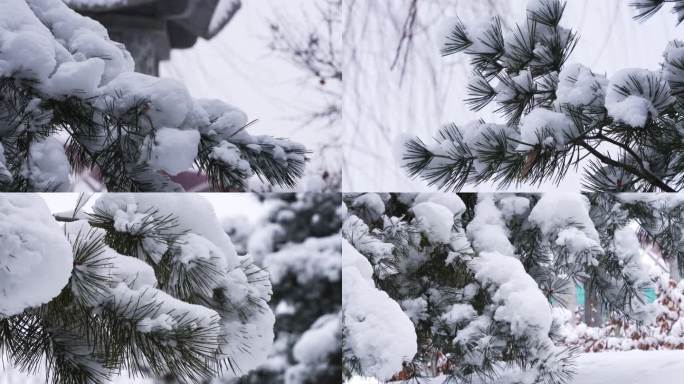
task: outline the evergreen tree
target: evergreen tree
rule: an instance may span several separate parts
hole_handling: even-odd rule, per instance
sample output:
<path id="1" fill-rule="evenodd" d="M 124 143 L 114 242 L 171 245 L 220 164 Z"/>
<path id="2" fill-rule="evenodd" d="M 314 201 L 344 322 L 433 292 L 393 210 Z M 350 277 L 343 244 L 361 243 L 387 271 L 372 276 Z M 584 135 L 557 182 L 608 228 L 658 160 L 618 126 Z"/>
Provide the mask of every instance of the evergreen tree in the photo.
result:
<path id="1" fill-rule="evenodd" d="M 614 195 L 602 194 L 583 196 L 579 194 L 462 194 L 366 194 L 347 196 L 345 201 L 351 209 L 343 227 L 343 237 L 372 264 L 374 281 L 398 303 L 414 324 L 418 339 L 418 352 L 412 361 L 407 361 L 398 377 L 433 376 L 443 373 L 457 380 L 467 382 L 476 376 L 490 380 L 502 365 L 518 366 L 524 377 L 540 383 L 567 383 L 573 372 L 573 351 L 559 344 L 557 324 L 553 322 L 552 306 L 564 306 L 578 283 L 596 300 L 597 305 L 618 318 L 639 320 L 646 316 L 644 292 L 650 281 L 638 259 L 640 247 L 636 232 L 629 225 L 640 217 L 640 210 Z"/>
<path id="2" fill-rule="evenodd" d="M 0 34 L 3 44 L 0 54 L 0 191 L 62 191 L 70 189 L 70 173 L 90 170 L 97 171 L 109 191 L 172 191 L 182 189 L 170 177 L 194 167 L 207 176 L 215 190 L 245 190 L 247 178 L 255 175 L 269 183 L 291 188 L 303 174 L 307 151 L 303 146 L 285 139 L 249 134 L 246 129 L 254 123 L 239 109 L 219 101 L 193 99 L 186 88 L 177 82 L 133 72 L 134 62 L 123 46 L 110 40 L 102 25 L 71 10 L 61 0 L 3 0 L 0 4 Z"/>
<path id="3" fill-rule="evenodd" d="M 209 203 L 194 195 L 114 194 L 100 196 L 89 213 L 81 210 L 87 199 L 82 198 L 75 211 L 52 216 L 38 195 L 0 195 L 0 236 L 3 240 L 0 256 L 0 355 L 4 361 L 29 373 L 45 372 L 47 381 L 55 383 L 104 383 L 124 370 L 133 376 L 164 377 L 165 382 L 198 383 L 217 375 L 239 376 L 264 361 L 272 345 L 274 317 L 268 305 L 271 289 L 267 274 L 248 258 L 237 255 L 228 236 L 223 233 Z"/>
<path id="4" fill-rule="evenodd" d="M 340 312 L 342 283 L 341 268 L 341 195 L 337 193 L 308 193 L 304 194 L 273 194 L 261 195 L 265 202 L 271 206 L 265 220 L 251 237 L 248 243 L 249 254 L 270 273 L 274 289 L 271 306 L 276 315 L 274 350 L 264 366 L 239 379 L 237 383 L 298 384 L 341 384 L 342 371 L 341 350 L 341 316 Z"/>
<path id="5" fill-rule="evenodd" d="M 506 124 L 494 124 L 478 121 L 462 126 L 450 124 L 439 130 L 434 143 L 427 144 L 416 138 L 406 142 L 403 156 L 404 166 L 412 177 L 419 177 L 443 190 L 460 190 L 468 183 L 496 182 L 500 188 L 522 183 L 538 184 L 544 181 L 560 182 L 570 170 L 583 166 L 584 185 L 588 190 L 613 192 L 634 191 L 678 191 L 684 187 L 684 169 L 681 127 L 684 121 L 684 43 L 678 40 L 670 42 L 664 54 L 662 69 L 655 71 L 640 69 L 624 69 L 607 78 L 580 64 L 565 65 L 578 40 L 577 33 L 560 25 L 566 3 L 559 0 L 533 0 L 528 3 L 526 19 L 506 32 L 498 16 L 481 22 L 453 21 L 442 47 L 443 56 L 463 52 L 471 58 L 473 75 L 467 86 L 470 96 L 465 101 L 475 112 L 492 105 L 506 120 Z M 665 1 L 648 0 L 635 2 L 641 18 L 656 12 Z M 681 13 L 681 1 L 674 1 L 676 10 Z"/>

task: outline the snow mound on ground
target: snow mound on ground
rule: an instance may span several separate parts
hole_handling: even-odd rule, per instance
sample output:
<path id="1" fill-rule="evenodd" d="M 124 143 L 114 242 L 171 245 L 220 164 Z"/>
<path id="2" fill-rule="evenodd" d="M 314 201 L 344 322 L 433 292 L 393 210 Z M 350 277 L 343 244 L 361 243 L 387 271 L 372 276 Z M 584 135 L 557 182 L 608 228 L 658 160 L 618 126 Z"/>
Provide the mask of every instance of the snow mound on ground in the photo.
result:
<path id="1" fill-rule="evenodd" d="M 24 194 L 0 194 L 0 251 L 0 317 L 21 313 L 25 309 L 46 303 L 58 295 L 68 282 L 71 275 L 73 259 L 71 246 L 42 199 L 38 195 Z"/>
<path id="2" fill-rule="evenodd" d="M 576 374 L 569 384 L 604 384 L 609 383 L 632 384 L 642 384 L 647 383 L 670 384 L 679 383 L 680 379 L 684 374 L 684 351 L 631 351 L 627 352 L 612 352 L 580 354 L 576 361 Z M 499 376 L 493 380 L 474 379 L 472 384 L 509 384 L 520 383 L 520 381 L 515 381 L 519 372 L 511 369 L 501 368 Z M 396 384 L 448 384 L 450 381 L 445 375 L 433 378 L 421 378 L 417 382 L 413 380 L 400 382 Z M 368 378 L 354 377 L 346 382 L 346 384 L 379 384 L 377 380 Z"/>
<path id="3" fill-rule="evenodd" d="M 413 324 L 397 303 L 384 292 L 376 288 L 372 279 L 373 266 L 350 244 L 343 239 L 343 302 L 345 347 L 350 349 L 354 356 L 359 359 L 363 373 L 383 379 L 387 379 L 402 369 L 402 362 L 411 360 L 417 351 L 416 334 Z"/>

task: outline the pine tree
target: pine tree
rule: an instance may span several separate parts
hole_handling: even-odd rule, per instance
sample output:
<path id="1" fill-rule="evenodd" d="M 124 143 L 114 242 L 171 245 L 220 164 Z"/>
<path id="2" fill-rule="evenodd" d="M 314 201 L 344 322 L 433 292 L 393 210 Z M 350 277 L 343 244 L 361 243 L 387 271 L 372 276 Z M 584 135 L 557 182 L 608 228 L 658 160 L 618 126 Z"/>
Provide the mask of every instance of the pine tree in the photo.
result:
<path id="1" fill-rule="evenodd" d="M 406 141 L 403 156 L 404 166 L 412 177 L 418 177 L 444 190 L 459 190 L 469 183 L 495 182 L 501 188 L 520 183 L 538 184 L 548 180 L 558 183 L 573 169 L 583 166 L 584 185 L 588 190 L 613 192 L 636 191 L 678 191 L 684 187 L 681 127 L 684 122 L 684 43 L 678 40 L 670 42 L 665 52 L 662 69 L 655 71 L 640 69 L 626 69 L 613 74 L 609 79 L 580 64 L 565 65 L 578 40 L 576 32 L 560 26 L 566 3 L 559 0 L 535 0 L 528 3 L 526 19 L 506 32 L 498 16 L 481 22 L 453 21 L 441 51 L 444 56 L 463 52 L 471 58 L 473 74 L 467 86 L 470 97 L 464 101 L 475 111 L 491 106 L 506 119 L 506 124 L 494 124 L 478 121 L 462 126 L 450 123 L 439 131 L 433 143 L 427 144 L 417 138 Z M 659 0 L 636 1 L 640 19 L 657 11 L 665 1 Z M 681 1 L 676 0 L 675 9 L 681 14 Z"/>
<path id="2" fill-rule="evenodd" d="M 271 207 L 265 220 L 251 237 L 248 243 L 249 254 L 270 273 L 274 289 L 271 306 L 276 315 L 274 350 L 264 366 L 239 379 L 237 383 L 296 384 L 337 384 L 341 382 L 342 373 L 341 348 L 341 243 L 341 195 L 337 193 L 308 193 L 304 194 L 266 194 L 261 197 Z"/>
<path id="3" fill-rule="evenodd" d="M 4 11 L 0 16 L 0 34 L 3 38 L 3 47 L 0 53 L 0 191 L 62 191 L 70 189 L 70 173 L 91 170 L 97 172 L 109 191 L 175 191 L 183 189 L 170 178 L 193 167 L 207 176 L 215 190 L 245 190 L 247 178 L 254 175 L 269 183 L 291 188 L 303 174 L 307 151 L 303 146 L 285 139 L 249 134 L 246 129 L 254 123 L 239 109 L 219 101 L 193 99 L 186 88 L 177 82 L 133 72 L 134 62 L 123 46 L 110 40 L 102 25 L 71 10 L 61 0 L 3 0 L 0 5 Z"/>
<path id="4" fill-rule="evenodd" d="M 114 194 L 100 196 L 89 213 L 82 211 L 87 199 L 82 197 L 75 211 L 52 216 L 39 195 L 0 195 L 0 236 L 4 241 L 0 257 L 0 355 L 5 362 L 29 373 L 45 372 L 47 381 L 54 383 L 105 383 L 114 375 L 127 371 L 130 376 L 166 378 L 167 382 L 198 383 L 217 375 L 239 376 L 263 361 L 272 345 L 274 317 L 267 303 L 272 292 L 268 275 L 247 257 L 238 257 L 228 236 L 223 233 L 209 203 L 194 195 Z"/>
<path id="5" fill-rule="evenodd" d="M 414 324 L 418 338 L 419 349 L 413 360 L 405 363 L 400 377 L 446 375 L 466 382 L 474 377 L 492 378 L 504 364 L 517 366 L 524 376 L 540 383 L 567 383 L 573 372 L 573 351 L 559 344 L 558 324 L 553 321 L 551 306 L 565 306 L 577 283 L 583 285 L 605 311 L 623 319 L 642 319 L 646 314 L 644 292 L 650 281 L 638 259 L 640 247 L 636 232 L 630 226 L 639 216 L 639 210 L 614 195 L 550 194 L 546 195 L 524 194 L 377 194 L 349 195 L 345 201 L 350 210 L 342 235 L 373 265 L 373 278 L 380 287 L 399 303 Z"/>

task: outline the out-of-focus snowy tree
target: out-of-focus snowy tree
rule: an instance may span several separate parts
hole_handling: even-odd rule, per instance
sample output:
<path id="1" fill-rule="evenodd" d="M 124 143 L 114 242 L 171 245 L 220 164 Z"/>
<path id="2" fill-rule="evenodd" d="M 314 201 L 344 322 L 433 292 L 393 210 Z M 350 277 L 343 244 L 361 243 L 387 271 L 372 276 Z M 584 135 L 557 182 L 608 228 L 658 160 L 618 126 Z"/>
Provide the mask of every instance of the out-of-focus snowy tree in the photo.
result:
<path id="1" fill-rule="evenodd" d="M 577 284 L 583 286 L 594 308 L 620 319 L 643 320 L 651 314 L 644 292 L 651 283 L 648 272 L 640 259 L 641 245 L 632 224 L 644 214 L 636 198 L 625 199 L 609 194 L 584 195 L 578 194 L 374 194 L 349 194 L 344 200 L 350 211 L 343 227 L 343 236 L 367 265 L 365 273 L 400 306 L 414 325 L 418 346 L 417 354 L 398 361 L 388 356 L 399 348 L 359 358 L 355 374 L 376 376 L 381 379 L 445 375 L 466 381 L 475 377 L 492 377 L 505 365 L 518 366 L 520 378 L 533 382 L 564 383 L 573 374 L 573 352 L 560 343 L 551 308 L 571 305 Z M 358 324 L 345 316 L 345 332 L 374 334 L 382 330 L 366 330 L 370 325 L 360 313 Z M 376 369 L 379 361 L 395 364 L 382 370 Z"/>
<path id="2" fill-rule="evenodd" d="M 109 191 L 171 191 L 183 189 L 171 177 L 192 168 L 206 175 L 215 190 L 246 190 L 247 179 L 255 175 L 266 183 L 287 187 L 294 186 L 304 172 L 307 151 L 301 144 L 265 135 L 250 135 L 246 130 L 252 123 L 240 109 L 216 100 L 198 100 L 191 97 L 186 87 L 175 81 L 133 72 L 134 64 L 130 54 L 122 45 L 110 40 L 107 30 L 94 20 L 81 16 L 59 0 L 6 0 L 1 3 L 0 30 L 2 44 L 0 54 L 0 191 L 62 191 L 71 189 L 70 173 L 90 169 L 99 173 L 102 182 Z"/>
<path id="3" fill-rule="evenodd" d="M 341 237 L 340 232 L 342 220 L 341 195 L 337 193 L 267 194 L 261 196 L 269 207 L 269 212 L 264 222 L 259 225 L 250 238 L 247 252 L 270 274 L 274 292 L 270 303 L 276 316 L 274 347 L 266 363 L 248 375 L 230 381 L 231 383 L 314 384 L 339 384 L 342 376 L 341 345 Z"/>
<path id="4" fill-rule="evenodd" d="M 616 192 L 631 191 L 678 191 L 684 187 L 684 169 L 681 127 L 684 122 L 684 43 L 678 40 L 669 42 L 663 56 L 662 69 L 653 71 L 645 69 L 624 69 L 608 76 L 599 74 L 583 64 L 566 64 L 578 41 L 577 33 L 560 25 L 567 3 L 559 0 L 535 0 L 528 3 L 524 20 L 506 29 L 498 16 L 477 21 L 457 17 L 450 22 L 441 50 L 444 56 L 462 52 L 470 56 L 473 72 L 467 86 L 469 96 L 465 101 L 475 112 L 491 106 L 507 120 L 502 124 L 491 124 L 482 120 L 463 125 L 449 124 L 438 132 L 433 143 L 411 138 L 404 144 L 403 165 L 410 174 L 444 190 L 460 190 L 466 185 L 495 182 L 501 189 L 522 183 L 536 185 L 549 181 L 559 183 L 579 167 L 583 167 L 584 185 L 587 190 Z M 661 7 L 665 1 L 646 0 L 635 2 L 639 18 L 648 17 Z M 675 1 L 675 12 L 681 12 L 681 2 Z"/>
<path id="5" fill-rule="evenodd" d="M 55 383 L 106 383 L 124 370 L 134 377 L 164 377 L 165 382 L 198 383 L 217 375 L 239 376 L 265 361 L 273 342 L 274 316 L 268 305 L 272 289 L 267 274 L 247 257 L 238 256 L 229 237 L 223 232 L 210 204 L 194 194 L 113 194 L 100 196 L 87 213 L 82 209 L 88 200 L 82 197 L 73 211 L 52 215 L 38 195 L 0 194 L 0 237 L 4 240 L 0 252 L 0 354 L 4 364 L 28 373 L 44 373 L 43 381 Z"/>

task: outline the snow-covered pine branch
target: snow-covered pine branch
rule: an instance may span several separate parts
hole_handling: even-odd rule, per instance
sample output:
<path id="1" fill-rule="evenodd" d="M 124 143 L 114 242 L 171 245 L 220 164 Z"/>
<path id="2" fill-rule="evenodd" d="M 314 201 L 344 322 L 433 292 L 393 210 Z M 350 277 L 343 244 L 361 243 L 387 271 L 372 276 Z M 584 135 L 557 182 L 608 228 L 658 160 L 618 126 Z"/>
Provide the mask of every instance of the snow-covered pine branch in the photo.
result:
<path id="1" fill-rule="evenodd" d="M 104 383 L 124 369 L 134 376 L 173 377 L 180 382 L 199 382 L 216 375 L 239 376 L 263 362 L 273 342 L 274 316 L 267 303 L 272 295 L 267 273 L 254 265 L 249 258 L 237 256 L 229 237 L 222 230 L 210 205 L 200 197 L 190 195 L 118 194 L 104 195 L 95 202 L 92 212 L 77 212 L 71 216 L 56 215 L 62 226 L 54 219 L 38 195 L 6 195 L 0 197 L 2 250 L 0 256 L 0 351 L 5 362 L 27 372 L 35 372 L 43 368 L 52 383 Z"/>
<path id="2" fill-rule="evenodd" d="M 351 194 L 344 199 L 350 211 L 342 229 L 349 251 L 343 251 L 345 263 L 365 273 L 366 280 L 373 283 L 398 304 L 411 321 L 417 335 L 417 355 L 383 360 L 383 371 L 364 369 L 364 364 L 378 364 L 375 358 L 357 356 L 356 373 L 387 379 L 387 372 L 395 372 L 394 378 L 405 380 L 412 377 L 445 375 L 462 380 L 495 374 L 505 365 L 517 366 L 529 382 L 563 383 L 573 374 L 573 352 L 558 342 L 558 325 L 553 321 L 552 306 L 564 306 L 578 284 L 584 286 L 596 305 L 617 318 L 638 321 L 646 316 L 645 289 L 651 282 L 639 259 L 641 247 L 633 223 L 644 219 L 642 210 L 614 195 L 604 194 L 507 194 L 406 194 Z M 356 336 L 355 332 L 372 326 L 377 305 L 366 305 L 366 313 L 357 314 L 360 326 L 345 319 L 345 338 Z M 400 351 L 395 345 L 411 345 L 414 335 L 410 333 L 398 341 L 393 333 L 392 347 L 372 355 L 382 356 Z M 347 253 L 358 256 L 347 262 Z"/>
<path id="3" fill-rule="evenodd" d="M 450 124 L 440 130 L 432 144 L 416 138 L 404 143 L 403 165 L 412 177 L 418 177 L 444 190 L 460 190 L 467 184 L 494 182 L 501 188 L 520 183 L 538 184 L 547 181 L 559 182 L 576 166 L 583 166 L 584 185 L 588 190 L 617 192 L 632 191 L 676 191 L 684 188 L 684 168 L 681 126 L 684 122 L 684 43 L 677 40 L 670 42 L 665 51 L 662 69 L 653 71 L 644 69 L 624 69 L 607 78 L 580 64 L 566 64 L 578 38 L 574 32 L 560 25 L 566 3 L 559 0 L 529 0 L 527 7 L 527 18 L 506 31 L 497 17 L 469 23 L 459 19 L 451 21 L 442 48 L 444 56 L 462 52 L 471 58 L 473 75 L 467 86 L 470 96 L 466 101 L 474 111 L 491 106 L 506 119 L 506 124 L 493 124 L 477 121 L 461 126 Z M 662 5 L 663 1 L 646 0 L 638 3 Z"/>
<path id="4" fill-rule="evenodd" d="M 71 189 L 69 173 L 86 169 L 97 170 L 109 191 L 168 191 L 182 189 L 170 177 L 194 167 L 208 176 L 215 190 L 243 190 L 248 178 L 255 174 L 266 182 L 290 188 L 303 173 L 307 151 L 303 146 L 285 139 L 249 134 L 246 129 L 252 124 L 244 112 L 218 100 L 194 100 L 183 85 L 175 81 L 133 72 L 134 63 L 130 55 L 122 45 L 110 40 L 104 27 L 93 20 L 76 13 L 59 0 L 2 0 L 0 19 L 0 173 L 0 191 L 63 191 Z"/>

